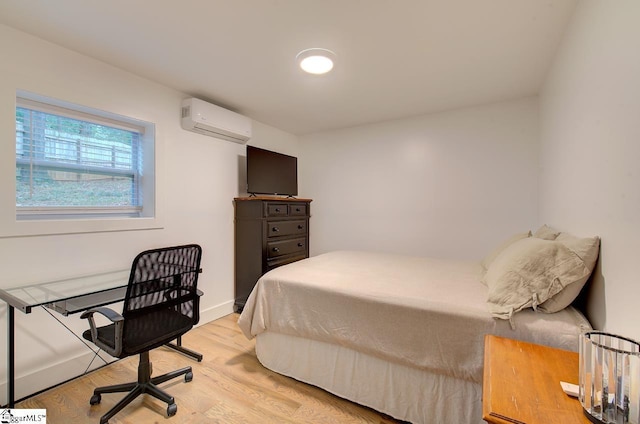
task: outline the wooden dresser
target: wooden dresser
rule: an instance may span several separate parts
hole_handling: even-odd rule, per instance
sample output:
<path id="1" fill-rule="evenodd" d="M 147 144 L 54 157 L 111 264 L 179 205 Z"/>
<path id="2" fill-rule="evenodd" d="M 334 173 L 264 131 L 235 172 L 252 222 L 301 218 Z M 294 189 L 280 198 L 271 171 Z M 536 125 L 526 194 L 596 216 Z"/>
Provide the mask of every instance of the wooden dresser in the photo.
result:
<path id="1" fill-rule="evenodd" d="M 243 309 L 248 297 L 259 278 L 268 271 L 279 266 L 309 257 L 309 230 L 310 208 L 311 199 L 298 199 L 263 196 L 235 198 L 235 210 L 235 310 L 239 312 Z"/>

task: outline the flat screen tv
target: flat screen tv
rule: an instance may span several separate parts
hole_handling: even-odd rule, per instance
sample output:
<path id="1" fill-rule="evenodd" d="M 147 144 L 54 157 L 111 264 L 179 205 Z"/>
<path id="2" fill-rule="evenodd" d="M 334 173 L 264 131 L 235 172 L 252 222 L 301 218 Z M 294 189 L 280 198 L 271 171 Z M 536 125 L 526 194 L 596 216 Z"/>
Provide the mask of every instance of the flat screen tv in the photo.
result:
<path id="1" fill-rule="evenodd" d="M 251 146 L 247 146 L 246 158 L 247 162 L 247 192 L 251 194 L 264 194 L 277 195 L 296 196 L 298 192 L 297 183 L 297 158 L 292 156 L 287 155 Z"/>

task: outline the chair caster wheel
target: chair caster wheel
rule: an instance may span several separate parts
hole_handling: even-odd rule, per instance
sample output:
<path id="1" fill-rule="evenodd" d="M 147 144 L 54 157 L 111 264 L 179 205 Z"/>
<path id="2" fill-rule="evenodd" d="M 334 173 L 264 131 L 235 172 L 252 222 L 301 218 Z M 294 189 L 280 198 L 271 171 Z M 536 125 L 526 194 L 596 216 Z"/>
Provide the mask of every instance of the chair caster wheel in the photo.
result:
<path id="1" fill-rule="evenodd" d="M 174 404 L 170 404 L 167 409 L 167 414 L 169 417 L 174 416 L 177 412 L 177 406 L 174 402 Z"/>
<path id="2" fill-rule="evenodd" d="M 189 372 L 185 374 L 185 382 L 189 382 L 192 381 L 193 377 L 193 373 L 191 372 Z"/>
<path id="3" fill-rule="evenodd" d="M 101 395 L 99 394 L 94 394 L 90 399 L 90 404 L 93 405 L 99 404 L 101 401 Z"/>

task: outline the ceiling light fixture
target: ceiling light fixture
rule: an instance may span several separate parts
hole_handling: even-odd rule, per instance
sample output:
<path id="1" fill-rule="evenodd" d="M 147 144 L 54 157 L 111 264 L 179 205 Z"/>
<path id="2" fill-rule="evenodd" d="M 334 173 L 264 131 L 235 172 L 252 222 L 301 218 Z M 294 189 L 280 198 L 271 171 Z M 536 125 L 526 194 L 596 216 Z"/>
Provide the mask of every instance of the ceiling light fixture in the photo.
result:
<path id="1" fill-rule="evenodd" d="M 311 48 L 302 51 L 296 56 L 296 60 L 299 66 L 306 72 L 317 75 L 324 74 L 332 70 L 334 66 L 334 62 L 336 55 L 332 51 L 321 48 Z"/>

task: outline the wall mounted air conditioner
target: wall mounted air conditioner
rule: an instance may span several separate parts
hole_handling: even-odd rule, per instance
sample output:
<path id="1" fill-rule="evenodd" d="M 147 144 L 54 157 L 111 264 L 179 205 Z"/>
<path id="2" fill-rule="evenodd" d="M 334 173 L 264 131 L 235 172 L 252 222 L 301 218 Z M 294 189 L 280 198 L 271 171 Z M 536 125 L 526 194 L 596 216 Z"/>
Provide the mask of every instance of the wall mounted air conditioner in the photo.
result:
<path id="1" fill-rule="evenodd" d="M 210 136 L 239 143 L 246 143 L 250 138 L 252 134 L 252 129 L 251 120 L 244 116 L 210 103 L 194 98 L 189 98 L 182 101 L 181 123 L 184 129 Z"/>

